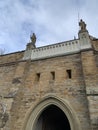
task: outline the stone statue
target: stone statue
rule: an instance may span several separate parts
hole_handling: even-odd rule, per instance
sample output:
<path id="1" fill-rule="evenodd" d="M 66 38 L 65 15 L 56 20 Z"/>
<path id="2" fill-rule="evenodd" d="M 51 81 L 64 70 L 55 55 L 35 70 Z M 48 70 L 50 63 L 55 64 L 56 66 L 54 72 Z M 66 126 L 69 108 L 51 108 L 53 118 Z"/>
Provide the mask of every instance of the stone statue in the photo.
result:
<path id="1" fill-rule="evenodd" d="M 36 40 L 36 36 L 34 32 L 30 37 L 32 43 L 35 44 Z"/>
<path id="2" fill-rule="evenodd" d="M 30 37 L 31 42 L 28 43 L 26 49 L 27 50 L 32 50 L 32 49 L 36 48 L 36 44 L 35 46 L 36 40 L 36 36 L 34 32 Z"/>
<path id="3" fill-rule="evenodd" d="M 80 31 L 87 31 L 85 22 L 81 19 L 79 23 L 80 29 Z"/>

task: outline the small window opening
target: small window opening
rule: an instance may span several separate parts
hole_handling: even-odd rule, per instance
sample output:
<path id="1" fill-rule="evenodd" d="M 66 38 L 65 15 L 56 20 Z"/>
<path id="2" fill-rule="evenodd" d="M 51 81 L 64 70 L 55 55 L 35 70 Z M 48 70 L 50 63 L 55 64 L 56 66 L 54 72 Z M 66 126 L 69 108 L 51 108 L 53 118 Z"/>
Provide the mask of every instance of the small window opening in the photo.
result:
<path id="1" fill-rule="evenodd" d="M 40 79 L 40 73 L 37 73 L 36 76 L 36 81 L 39 81 Z"/>
<path id="2" fill-rule="evenodd" d="M 54 80 L 55 80 L 55 72 L 51 72 L 51 79 Z"/>
<path id="3" fill-rule="evenodd" d="M 68 78 L 71 79 L 72 77 L 72 71 L 70 70 L 66 70 Z"/>

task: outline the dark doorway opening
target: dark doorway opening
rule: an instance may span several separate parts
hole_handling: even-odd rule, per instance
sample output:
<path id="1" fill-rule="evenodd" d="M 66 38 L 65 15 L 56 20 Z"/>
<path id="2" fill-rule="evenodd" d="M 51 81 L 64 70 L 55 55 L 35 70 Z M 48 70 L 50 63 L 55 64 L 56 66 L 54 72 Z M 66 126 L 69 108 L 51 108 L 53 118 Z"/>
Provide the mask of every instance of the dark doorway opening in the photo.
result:
<path id="1" fill-rule="evenodd" d="M 38 119 L 36 126 L 36 130 L 71 130 L 69 122 L 66 116 L 62 110 L 56 106 L 55 105 L 51 105 L 49 106 L 43 111 Z"/>

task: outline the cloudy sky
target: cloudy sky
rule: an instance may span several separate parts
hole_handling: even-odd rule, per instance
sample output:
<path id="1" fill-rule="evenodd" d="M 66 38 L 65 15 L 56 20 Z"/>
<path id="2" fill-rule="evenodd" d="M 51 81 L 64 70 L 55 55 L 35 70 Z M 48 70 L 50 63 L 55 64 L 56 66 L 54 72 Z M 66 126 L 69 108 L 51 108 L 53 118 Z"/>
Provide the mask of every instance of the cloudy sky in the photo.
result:
<path id="1" fill-rule="evenodd" d="M 81 18 L 86 22 L 87 26 L 87 28 L 90 34 L 96 37 L 98 37 L 98 0 L 0 0 L 0 48 L 6 49 L 5 50 L 5 52 L 8 53 L 24 50 L 26 46 L 26 45 L 30 40 L 30 34 L 35 33 L 37 38 L 36 46 L 38 47 L 41 46 L 55 43 L 65 41 L 71 40 L 75 37 L 74 36 L 78 37 L 78 29 L 79 31 L 78 22 L 78 12 L 80 20 Z"/>

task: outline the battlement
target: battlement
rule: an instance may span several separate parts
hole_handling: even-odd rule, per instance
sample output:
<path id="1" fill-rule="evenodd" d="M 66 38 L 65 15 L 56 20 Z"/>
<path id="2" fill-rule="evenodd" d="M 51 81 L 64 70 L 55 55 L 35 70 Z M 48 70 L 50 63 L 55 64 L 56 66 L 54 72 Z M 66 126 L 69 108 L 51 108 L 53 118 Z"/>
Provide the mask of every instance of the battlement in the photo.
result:
<path id="1" fill-rule="evenodd" d="M 88 31 L 87 31 L 85 22 L 81 20 L 79 24 L 81 26 L 81 30 L 80 28 L 78 35 L 78 39 L 76 39 L 68 41 L 55 44 L 45 46 L 36 48 L 36 44 L 35 46 L 36 40 L 36 36 L 33 32 L 33 35 L 29 38 L 31 38 L 31 42 L 27 44 L 27 46 L 26 50 L 24 54 L 23 60 L 27 60 L 29 59 L 33 60 L 47 58 L 56 56 L 65 55 L 72 54 L 82 51 L 80 50 L 84 50 L 87 49 L 92 48 L 90 37 Z"/>
<path id="2" fill-rule="evenodd" d="M 80 50 L 79 47 L 79 40 L 74 40 L 72 41 L 64 42 L 55 44 L 42 47 L 37 48 L 33 50 L 32 51 L 31 59 L 36 59 L 50 57 L 54 56 L 63 55 L 71 53 L 78 52 Z"/>
<path id="3" fill-rule="evenodd" d="M 56 56 L 65 55 L 71 54 L 79 52 L 83 49 L 86 49 L 91 47 L 87 44 L 82 46 L 80 40 L 81 39 L 76 39 L 74 40 L 68 41 L 59 43 L 46 46 L 44 46 L 32 49 L 33 50 L 26 50 L 24 55 L 23 59 L 27 60 L 28 59 L 33 59 L 31 60 L 40 59 L 47 58 Z"/>

